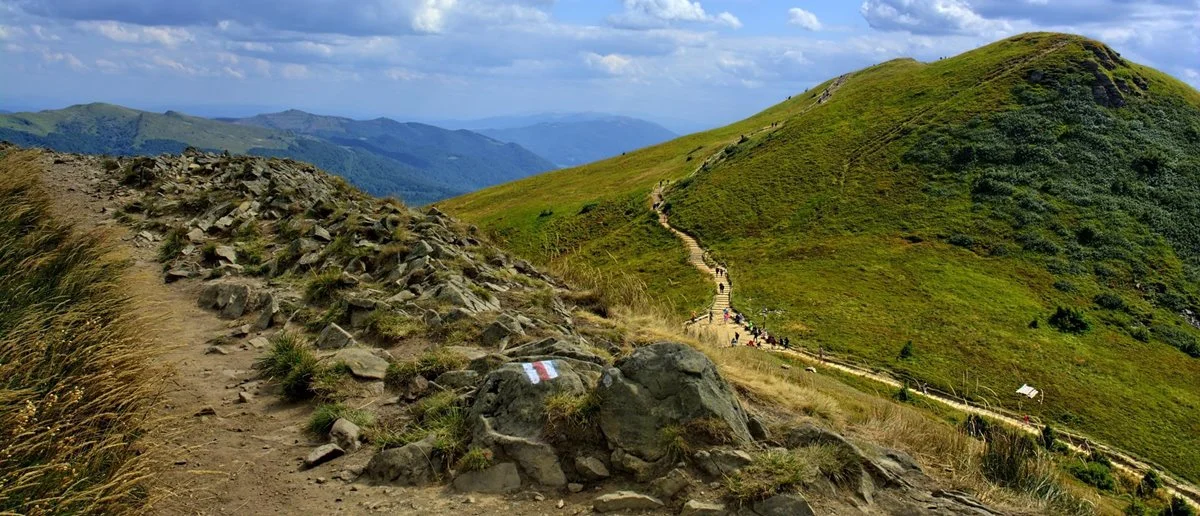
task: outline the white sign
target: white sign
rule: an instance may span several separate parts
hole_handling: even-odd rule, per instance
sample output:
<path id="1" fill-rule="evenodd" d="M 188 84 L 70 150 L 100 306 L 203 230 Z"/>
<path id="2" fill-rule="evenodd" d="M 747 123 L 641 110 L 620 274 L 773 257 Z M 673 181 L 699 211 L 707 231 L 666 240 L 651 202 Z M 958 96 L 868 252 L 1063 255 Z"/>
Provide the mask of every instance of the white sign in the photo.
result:
<path id="1" fill-rule="evenodd" d="M 1016 392 L 1027 397 L 1031 399 L 1036 398 L 1039 393 L 1039 391 L 1035 388 L 1024 383 Z"/>

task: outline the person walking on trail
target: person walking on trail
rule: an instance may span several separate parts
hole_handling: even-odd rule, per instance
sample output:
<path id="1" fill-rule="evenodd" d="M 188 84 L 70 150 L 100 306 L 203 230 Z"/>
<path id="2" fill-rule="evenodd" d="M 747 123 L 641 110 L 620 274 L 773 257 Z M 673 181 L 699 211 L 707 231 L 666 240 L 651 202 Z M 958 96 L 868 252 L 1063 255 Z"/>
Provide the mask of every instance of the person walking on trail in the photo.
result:
<path id="1" fill-rule="evenodd" d="M 725 287 L 724 283 L 719 283 L 719 293 L 724 293 Z"/>
<path id="2" fill-rule="evenodd" d="M 711 325 L 713 322 L 713 312 L 711 309 L 708 314 L 708 323 Z"/>
<path id="3" fill-rule="evenodd" d="M 690 320 L 694 322 L 696 319 L 697 321 L 697 315 L 696 311 L 693 310 L 691 313 L 691 318 Z"/>
<path id="4" fill-rule="evenodd" d="M 728 326 L 730 317 L 727 310 L 723 315 L 723 324 Z"/>

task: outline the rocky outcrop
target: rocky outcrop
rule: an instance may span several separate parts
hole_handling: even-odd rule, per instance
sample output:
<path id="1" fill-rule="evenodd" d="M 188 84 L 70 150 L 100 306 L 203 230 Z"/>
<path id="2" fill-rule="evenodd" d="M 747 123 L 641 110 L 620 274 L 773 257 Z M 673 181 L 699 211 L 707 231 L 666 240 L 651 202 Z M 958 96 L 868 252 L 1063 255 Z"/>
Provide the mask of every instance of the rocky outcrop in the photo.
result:
<path id="1" fill-rule="evenodd" d="M 645 461 L 658 461 L 668 452 L 662 444 L 662 429 L 702 420 L 726 433 L 730 441 L 749 444 L 752 440 L 747 425 L 747 416 L 729 385 L 722 379 L 715 366 L 705 355 L 686 345 L 675 343 L 659 343 L 641 348 L 606 371 L 601 383 L 603 395 L 600 411 L 600 426 L 611 448 L 623 450 Z"/>
<path id="2" fill-rule="evenodd" d="M 364 476 L 368 479 L 378 483 L 385 483 L 412 486 L 429 484 L 439 470 L 439 462 L 434 455 L 435 436 L 431 435 L 426 439 L 397 448 L 387 449 L 375 455 L 369 462 L 364 470 Z"/>

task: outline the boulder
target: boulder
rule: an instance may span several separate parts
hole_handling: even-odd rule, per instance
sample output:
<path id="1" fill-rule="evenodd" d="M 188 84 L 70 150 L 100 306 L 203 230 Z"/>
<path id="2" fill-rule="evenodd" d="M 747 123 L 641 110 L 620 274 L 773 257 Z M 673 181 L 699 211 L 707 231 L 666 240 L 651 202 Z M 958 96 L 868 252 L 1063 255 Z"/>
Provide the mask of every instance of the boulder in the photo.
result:
<path id="1" fill-rule="evenodd" d="M 730 439 L 739 444 L 751 443 L 752 438 L 747 427 L 747 415 L 730 387 L 719 374 L 715 365 L 702 353 L 686 345 L 677 343 L 658 343 L 638 349 L 606 371 L 602 382 L 604 394 L 600 410 L 600 426 L 611 448 L 624 450 L 646 461 L 653 462 L 663 457 L 668 452 L 662 444 L 661 429 L 702 419 L 720 422 Z"/>
<path id="2" fill-rule="evenodd" d="M 484 329 L 481 335 L 481 342 L 488 347 L 499 347 L 502 349 L 506 346 L 508 339 L 515 335 L 524 334 L 523 328 L 521 327 L 520 323 L 510 316 L 503 315 Z"/>
<path id="3" fill-rule="evenodd" d="M 424 485 L 432 481 L 436 472 L 436 465 L 441 463 L 434 455 L 434 448 L 435 436 L 431 435 L 421 441 L 409 444 L 402 447 L 384 450 L 376 454 L 369 462 L 364 470 L 364 475 L 375 482 L 407 486 Z"/>
<path id="4" fill-rule="evenodd" d="M 659 464 L 645 461 L 620 449 L 612 451 L 611 461 L 615 469 L 633 474 L 636 482 L 647 482 L 652 478 L 659 469 Z"/>
<path id="5" fill-rule="evenodd" d="M 336 444 L 330 443 L 321 446 L 315 449 L 305 458 L 304 463 L 305 468 L 311 468 L 330 461 L 344 455 L 345 451 Z"/>
<path id="6" fill-rule="evenodd" d="M 602 480 L 609 477 L 610 473 L 604 462 L 597 458 L 582 455 L 576 457 L 574 463 L 576 472 L 584 479 L 590 481 Z"/>
<path id="7" fill-rule="evenodd" d="M 720 477 L 728 476 L 749 465 L 753 462 L 753 458 L 745 451 L 718 448 L 717 449 L 697 451 L 693 458 L 696 464 L 709 475 Z"/>
<path id="8" fill-rule="evenodd" d="M 516 461 L 524 473 L 537 483 L 554 487 L 566 485 L 566 478 L 552 446 L 540 440 L 546 424 L 544 410 L 546 397 L 556 393 L 586 394 L 594 380 L 594 373 L 578 369 L 578 363 L 562 360 L 546 364 L 542 375 L 530 365 L 531 374 L 519 363 L 504 364 L 488 373 L 481 384 L 469 414 L 474 445 L 491 448 Z"/>
<path id="9" fill-rule="evenodd" d="M 680 513 L 680 516 L 725 516 L 727 512 L 724 505 L 715 503 L 708 503 L 692 499 L 685 503 Z"/>
<path id="10" fill-rule="evenodd" d="M 517 465 L 511 462 L 503 462 L 481 471 L 468 472 L 458 475 L 453 482 L 453 487 L 459 491 L 498 494 L 510 493 L 520 489 L 521 481 Z"/>
<path id="11" fill-rule="evenodd" d="M 490 296 L 486 299 L 482 299 L 472 291 L 460 285 L 449 283 L 445 283 L 427 293 L 432 297 L 440 301 L 444 301 L 452 305 L 463 308 L 473 313 L 500 310 L 500 304 L 495 298 Z"/>
<path id="12" fill-rule="evenodd" d="M 329 436 L 332 442 L 344 450 L 349 451 L 357 451 L 361 445 L 361 429 L 353 423 L 343 418 L 339 418 L 334 423 L 330 431 Z"/>
<path id="13" fill-rule="evenodd" d="M 343 329 L 335 323 L 330 323 L 319 335 L 314 344 L 319 349 L 339 349 L 354 346 L 356 343 L 352 335 Z"/>
<path id="14" fill-rule="evenodd" d="M 332 241 L 332 237 L 328 231 L 320 225 L 317 225 L 313 227 L 311 234 L 314 239 L 326 242 Z"/>
<path id="15" fill-rule="evenodd" d="M 430 255 L 433 251 L 433 247 L 425 240 L 418 240 L 411 248 L 407 256 L 406 261 L 409 261 Z"/>
<path id="16" fill-rule="evenodd" d="M 202 243 L 205 239 L 205 232 L 199 228 L 192 228 L 187 234 L 188 241 L 194 244 Z"/>
<path id="17" fill-rule="evenodd" d="M 375 380 L 384 380 L 389 364 L 388 360 L 378 356 L 369 349 L 353 347 L 341 349 L 333 355 L 332 359 L 336 362 L 344 363 L 349 369 L 352 375 L 359 378 Z"/>
<path id="18" fill-rule="evenodd" d="M 800 493 L 787 493 L 785 494 L 779 494 L 758 502 L 753 505 L 754 512 L 760 516 L 814 516 L 813 510 L 805 498 Z"/>
<path id="19" fill-rule="evenodd" d="M 252 331 L 262 331 L 271 327 L 274 323 L 276 317 L 280 311 L 280 306 L 274 295 L 267 293 L 262 296 L 261 309 L 258 319 L 252 326 Z"/>
<path id="20" fill-rule="evenodd" d="M 639 511 L 659 509 L 665 506 L 663 502 L 650 496 L 630 491 L 618 491 L 618 492 L 602 495 L 596 498 L 593 502 L 593 509 L 597 512 L 602 513 L 624 511 Z"/>

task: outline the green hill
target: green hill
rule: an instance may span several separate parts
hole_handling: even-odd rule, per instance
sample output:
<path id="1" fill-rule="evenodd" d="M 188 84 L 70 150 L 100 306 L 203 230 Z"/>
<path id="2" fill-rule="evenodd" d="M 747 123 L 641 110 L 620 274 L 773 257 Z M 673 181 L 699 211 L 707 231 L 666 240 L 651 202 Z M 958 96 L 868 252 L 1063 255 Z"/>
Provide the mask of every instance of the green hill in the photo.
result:
<path id="1" fill-rule="evenodd" d="M 1200 94 L 1173 78 L 1125 60 L 1102 44 L 1073 35 L 1023 34 L 937 63 L 893 60 L 828 82 L 736 124 L 579 168 L 557 171 L 445 201 L 442 206 L 532 259 L 607 274 L 630 273 L 645 283 L 649 294 L 681 314 L 704 307 L 710 291 L 702 279 L 686 265 L 683 248 L 653 222 L 646 196 L 660 179 L 675 182 L 666 199 L 673 223 L 694 235 L 731 271 L 736 289 L 735 305 L 746 314 L 778 309 L 766 325 L 807 347 L 844 353 L 963 395 L 1035 415 L 1146 457 L 1193 481 L 1200 480 L 1200 352 L 1195 314 L 1200 310 Z M 1012 392 L 1025 382 L 1045 391 L 1044 404 L 1021 402 Z M 911 340 L 915 356 L 900 360 L 897 353 Z"/>
<path id="2" fill-rule="evenodd" d="M 194 117 L 171 111 L 161 114 L 140 111 L 113 105 L 96 103 L 58 110 L 0 115 L 0 139 L 27 146 L 42 146 L 65 152 L 124 155 L 151 155 L 180 152 L 188 147 L 245 154 L 291 158 L 306 161 L 341 175 L 373 195 L 397 195 L 412 204 L 423 204 L 553 168 L 551 163 L 516 145 L 503 143 L 468 131 L 451 131 L 419 124 L 403 124 L 385 119 L 361 122 L 294 111 L 251 118 L 238 123 Z M 342 130 L 319 130 L 318 120 Z M 284 123 L 298 118 L 310 120 L 308 125 Z"/>

